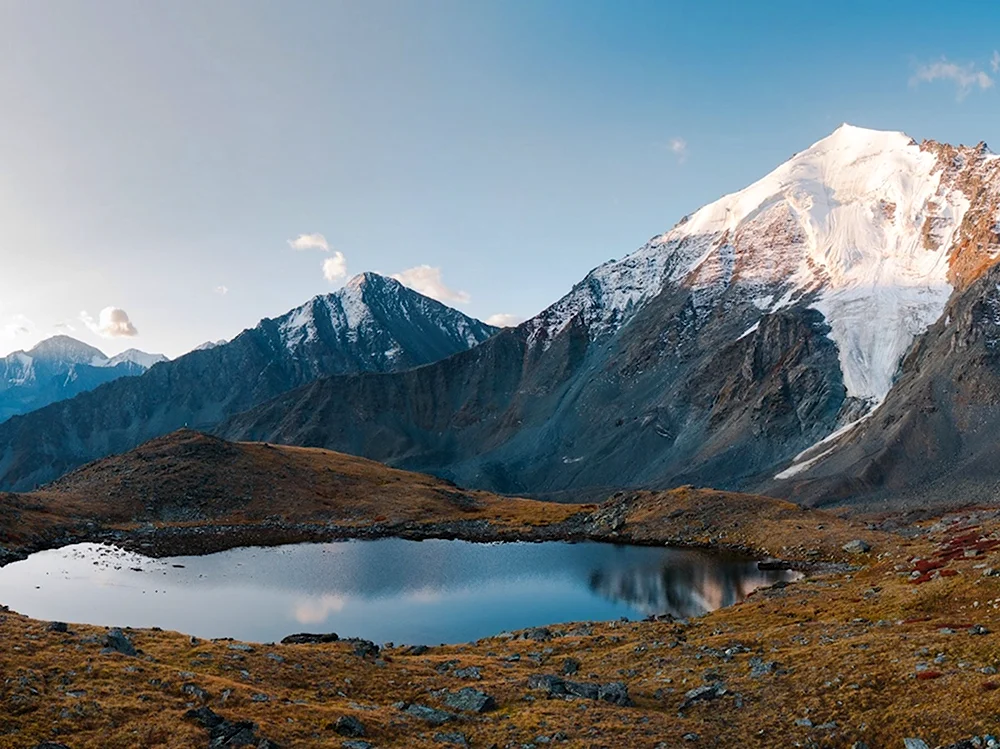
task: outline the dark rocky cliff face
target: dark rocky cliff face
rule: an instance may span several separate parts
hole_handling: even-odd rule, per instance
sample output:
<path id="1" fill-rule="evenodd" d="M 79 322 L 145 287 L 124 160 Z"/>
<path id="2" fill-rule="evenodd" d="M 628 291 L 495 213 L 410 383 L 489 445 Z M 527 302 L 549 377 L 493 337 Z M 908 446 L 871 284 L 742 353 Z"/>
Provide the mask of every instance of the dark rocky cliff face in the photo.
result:
<path id="1" fill-rule="evenodd" d="M 816 454 L 832 448 L 827 456 L 791 479 L 761 484 L 763 489 L 811 504 L 861 504 L 876 509 L 927 509 L 935 507 L 995 503 L 1000 496 L 1000 352 L 1000 267 L 995 267 L 949 303 L 945 316 L 917 341 L 902 364 L 898 380 L 883 405 L 834 444 L 823 446 Z"/>
<path id="2" fill-rule="evenodd" d="M 833 429 L 846 400 L 835 348 L 818 313 L 798 305 L 761 318 L 756 327 L 740 336 L 758 316 L 734 295 L 701 321 L 692 304 L 692 290 L 683 287 L 664 292 L 614 335 L 593 337 L 579 316 L 550 341 L 530 341 L 530 325 L 503 331 L 483 345 L 440 362 L 403 373 L 328 377 L 224 422 L 217 430 L 224 437 L 327 447 L 450 478 L 463 485 L 504 492 L 549 495 L 593 493 L 628 485 L 663 486 L 690 483 L 738 488 L 760 479 L 777 462 L 789 459 Z"/>
<path id="3" fill-rule="evenodd" d="M 182 427 L 208 429 L 230 414 L 240 412 L 317 378 L 339 372 L 388 371 L 420 365 L 462 351 L 490 337 L 495 329 L 402 286 L 397 282 L 371 273 L 358 277 L 338 293 L 317 298 L 280 318 L 268 319 L 224 345 L 193 352 L 174 361 L 155 366 L 141 377 L 118 380 L 95 390 L 0 424 L 0 487 L 22 490 L 53 479 L 73 468 L 97 458 L 131 449 L 147 440 Z"/>

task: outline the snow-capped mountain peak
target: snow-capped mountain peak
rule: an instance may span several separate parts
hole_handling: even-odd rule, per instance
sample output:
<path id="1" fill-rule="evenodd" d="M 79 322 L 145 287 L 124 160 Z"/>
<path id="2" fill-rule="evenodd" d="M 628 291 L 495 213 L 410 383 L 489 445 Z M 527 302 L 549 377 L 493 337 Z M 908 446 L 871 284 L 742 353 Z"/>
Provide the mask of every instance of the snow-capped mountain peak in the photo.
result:
<path id="1" fill-rule="evenodd" d="M 999 159 L 983 146 L 957 149 L 932 142 L 919 144 L 903 133 L 866 129 L 844 124 L 830 135 L 797 154 L 756 183 L 701 208 L 632 254 L 594 269 L 572 292 L 530 323 L 533 338 L 548 339 L 579 314 L 594 336 L 619 330 L 642 305 L 670 285 L 692 288 L 696 309 L 708 311 L 721 293 L 736 287 L 765 314 L 794 303 L 803 302 L 822 312 L 837 344 L 847 393 L 870 404 L 882 401 L 889 389 L 901 358 L 914 339 L 939 317 L 958 279 L 958 265 L 976 267 L 997 248 L 970 248 L 962 223 L 971 210 L 996 213 L 997 179 L 992 190 L 979 190 L 982 175 L 996 171 Z M 956 262 L 962 251 L 977 258 Z"/>
<path id="2" fill-rule="evenodd" d="M 153 354 L 132 348 L 124 351 L 114 356 L 107 360 L 107 366 L 116 366 L 122 363 L 127 362 L 138 365 L 144 369 L 148 369 L 154 365 L 161 362 L 168 361 L 168 357 L 162 354 Z"/>
<path id="3" fill-rule="evenodd" d="M 424 296 L 393 279 L 373 272 L 366 272 L 353 277 L 341 288 L 329 294 L 317 296 L 275 320 L 283 343 L 291 351 L 296 351 L 316 341 L 326 331 L 342 338 L 349 343 L 355 343 L 362 338 L 370 341 L 379 340 L 378 356 L 392 359 L 410 348 L 394 338 L 393 330 L 399 327 L 396 323 L 406 323 L 401 327 L 411 333 L 415 325 L 432 326 L 436 335 L 457 336 L 468 346 L 476 345 L 496 330 L 437 301 Z"/>
<path id="4" fill-rule="evenodd" d="M 18 351 L 0 359 L 0 422 L 12 416 L 40 408 L 50 403 L 65 399 L 121 377 L 141 374 L 154 364 L 167 359 L 163 356 L 130 349 L 110 358 L 98 349 L 66 335 L 58 335 L 42 341 L 28 351 Z"/>

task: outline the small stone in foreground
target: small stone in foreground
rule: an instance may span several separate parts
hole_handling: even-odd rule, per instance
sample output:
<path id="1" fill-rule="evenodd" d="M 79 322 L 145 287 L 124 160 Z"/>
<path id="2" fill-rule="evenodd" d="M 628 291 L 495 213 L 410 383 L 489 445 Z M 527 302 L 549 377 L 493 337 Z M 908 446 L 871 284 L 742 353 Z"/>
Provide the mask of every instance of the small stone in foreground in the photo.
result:
<path id="1" fill-rule="evenodd" d="M 903 742 L 904 744 L 904 749 L 929 749 L 928 745 L 922 740 L 917 738 L 904 738 Z"/>
<path id="2" fill-rule="evenodd" d="M 869 552 L 871 549 L 870 545 L 861 539 L 855 539 L 843 545 L 842 550 L 851 554 L 861 554 Z"/>
<path id="3" fill-rule="evenodd" d="M 335 732 L 342 736 L 356 738 L 365 736 L 366 732 L 365 726 L 356 717 L 344 715 L 340 717 L 334 725 Z"/>
<path id="4" fill-rule="evenodd" d="M 452 732 L 450 733 L 435 733 L 434 738 L 435 742 L 463 746 L 470 746 L 467 737 L 463 734 L 456 732 Z"/>
<path id="5" fill-rule="evenodd" d="M 448 694 L 444 699 L 445 704 L 451 708 L 467 712 L 482 713 L 495 709 L 497 705 L 493 697 L 481 691 L 469 687 L 465 687 L 453 693 Z"/>
<path id="6" fill-rule="evenodd" d="M 417 704 L 411 704 L 403 711 L 407 714 L 434 726 L 440 726 L 456 718 L 452 714 L 425 705 Z"/>
<path id="7" fill-rule="evenodd" d="M 101 653 L 112 653 L 116 652 L 128 656 L 135 657 L 138 653 L 130 639 L 126 636 L 120 628 L 112 628 L 105 636 L 103 640 L 104 647 Z"/>

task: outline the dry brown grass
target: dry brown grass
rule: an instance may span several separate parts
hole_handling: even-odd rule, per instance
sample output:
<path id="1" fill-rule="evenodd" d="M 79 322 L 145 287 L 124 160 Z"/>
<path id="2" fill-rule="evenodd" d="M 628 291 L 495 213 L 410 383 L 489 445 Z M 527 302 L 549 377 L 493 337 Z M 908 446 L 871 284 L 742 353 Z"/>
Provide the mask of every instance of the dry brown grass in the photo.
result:
<path id="1" fill-rule="evenodd" d="M 75 749 L 94 747 L 189 747 L 207 744 L 205 732 L 181 718 L 195 701 L 180 688 L 189 681 L 208 691 L 211 708 L 228 718 L 254 720 L 264 735 L 287 747 L 340 746 L 330 726 L 340 715 L 353 714 L 365 724 L 375 747 L 441 747 L 434 734 L 459 730 L 476 746 L 516 746 L 564 731 L 568 747 L 714 746 L 849 746 L 858 739 L 873 747 L 899 746 L 903 736 L 920 736 L 932 746 L 1000 727 L 1000 676 L 981 672 L 1000 667 L 1000 580 L 982 574 L 982 565 L 1000 568 L 1000 519 L 986 514 L 978 524 L 911 539 L 867 530 L 851 521 L 767 498 L 684 488 L 673 491 L 620 496 L 600 509 L 609 537 L 647 542 L 734 546 L 785 558 L 844 560 L 841 544 L 860 537 L 872 544 L 872 554 L 849 558 L 863 566 L 852 573 L 816 574 L 790 586 L 760 591 L 743 604 L 683 624 L 658 622 L 596 624 L 588 636 L 560 635 L 548 643 L 496 637 L 475 644 L 438 647 L 419 657 L 391 648 L 380 664 L 357 657 L 346 643 L 310 646 L 255 645 L 252 653 L 232 651 L 226 642 L 192 642 L 182 634 L 144 630 L 130 633 L 145 655 L 138 659 L 100 652 L 101 627 L 73 626 L 70 635 L 47 631 L 44 624 L 13 613 L 0 613 L 0 747 L 26 748 L 41 740 L 61 740 Z M 248 522 L 276 513 L 367 523 L 378 517 L 425 518 L 480 517 L 495 520 L 500 528 L 550 523 L 588 508 L 498 498 L 457 489 L 437 480 L 322 451 L 237 445 L 230 473 L 189 474 L 171 444 L 141 461 L 146 470 L 128 475 L 128 494 L 113 493 L 138 460 L 118 462 L 118 471 L 94 467 L 40 495 L 12 497 L 6 527 L 24 535 L 134 500 L 143 511 L 160 512 L 177 490 Z M 558 673 L 567 655 L 582 661 L 578 681 L 625 681 L 636 704 L 628 709 L 589 701 L 548 700 L 526 688 L 531 673 Z M 399 700 L 442 707 L 439 691 L 473 685 L 496 697 L 500 710 L 441 728 L 429 728 L 392 707 Z M 241 472 L 257 478 L 282 472 L 284 481 L 245 500 L 194 493 L 195 481 L 208 486 Z M 726 683 L 727 695 L 678 713 L 685 692 L 715 676 Z M 483 681 L 469 683 L 434 668 L 448 660 L 482 668 Z M 749 660 L 754 656 L 779 663 L 781 672 L 751 679 Z M 964 626 L 982 624 L 991 634 L 973 636 Z M 144 487 L 163 487 L 164 495 L 143 495 Z M 253 702 L 253 693 L 268 694 L 269 702 Z M 693 745 L 682 740 L 690 732 L 701 736 Z M 918 678 L 917 663 L 928 665 Z M 807 717 L 814 727 L 796 724 Z"/>

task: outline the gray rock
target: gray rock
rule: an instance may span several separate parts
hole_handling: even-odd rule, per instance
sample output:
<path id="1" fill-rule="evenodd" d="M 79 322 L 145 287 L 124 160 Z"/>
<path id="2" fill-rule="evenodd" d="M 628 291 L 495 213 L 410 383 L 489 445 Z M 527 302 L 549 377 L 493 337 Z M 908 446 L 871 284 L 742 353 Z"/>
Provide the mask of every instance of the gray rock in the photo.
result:
<path id="1" fill-rule="evenodd" d="M 750 674 L 751 678 L 759 678 L 769 674 L 777 673 L 780 665 L 775 661 L 765 661 L 759 657 L 755 656 L 750 658 Z"/>
<path id="2" fill-rule="evenodd" d="M 183 693 L 194 697 L 203 702 L 207 702 L 211 697 L 207 691 L 193 683 L 188 682 L 182 685 L 181 690 Z"/>
<path id="3" fill-rule="evenodd" d="M 481 691 L 470 687 L 466 687 L 445 696 L 444 703 L 450 708 L 466 712 L 481 713 L 496 709 L 497 705 L 493 697 Z"/>
<path id="4" fill-rule="evenodd" d="M 922 740 L 918 738 L 903 738 L 904 749 L 929 749 L 928 745 Z"/>
<path id="5" fill-rule="evenodd" d="M 321 644 L 339 641 L 339 636 L 335 633 L 316 634 L 310 633 L 299 633 L 287 636 L 281 640 L 281 644 Z"/>
<path id="6" fill-rule="evenodd" d="M 580 669 L 581 665 L 579 661 L 573 658 L 569 657 L 563 661 L 562 671 L 563 675 L 571 676 L 577 673 Z"/>
<path id="7" fill-rule="evenodd" d="M 139 654 L 129 638 L 123 632 L 120 628 L 112 628 L 103 638 L 103 648 L 102 653 L 112 653 L 116 652 L 124 655 L 133 657 Z"/>
<path id="8" fill-rule="evenodd" d="M 588 699 L 608 702 L 622 706 L 629 706 L 633 704 L 629 696 L 627 687 L 624 683 L 616 682 L 605 684 L 595 684 L 569 681 L 554 675 L 544 675 L 534 674 L 529 677 L 528 684 L 529 688 L 544 690 L 549 697 L 560 696 L 573 696 Z"/>
<path id="9" fill-rule="evenodd" d="M 64 622 L 53 621 L 48 624 L 46 628 L 48 631 L 60 633 L 68 633 L 68 625 Z"/>
<path id="10" fill-rule="evenodd" d="M 727 690 L 724 684 L 720 682 L 717 682 L 692 689 L 685 693 L 685 697 L 679 709 L 684 710 L 697 702 L 710 701 L 718 698 L 726 694 Z"/>
<path id="11" fill-rule="evenodd" d="M 365 741 L 348 740 L 341 743 L 342 749 L 374 749 L 372 744 Z"/>
<path id="12" fill-rule="evenodd" d="M 481 670 L 477 667 L 471 666 L 465 668 L 457 669 L 451 674 L 457 678 L 472 680 L 481 680 Z"/>
<path id="13" fill-rule="evenodd" d="M 552 632 L 548 628 L 542 627 L 535 628 L 528 631 L 524 634 L 524 638 L 536 641 L 550 641 L 553 637 Z"/>
<path id="14" fill-rule="evenodd" d="M 843 545 L 842 550 L 851 554 L 861 554 L 868 553 L 871 549 L 870 545 L 864 541 L 859 539 L 855 539 Z"/>
<path id="15" fill-rule="evenodd" d="M 456 732 L 451 732 L 447 733 L 436 733 L 434 736 L 434 741 L 439 743 L 463 746 L 469 746 L 468 738 L 464 734 Z"/>
<path id="16" fill-rule="evenodd" d="M 412 717 L 423 721 L 433 726 L 439 726 L 456 719 L 456 715 L 421 704 L 412 704 L 405 708 L 404 712 Z"/>
<path id="17" fill-rule="evenodd" d="M 362 737 L 366 735 L 366 729 L 363 723 L 353 716 L 346 715 L 339 717 L 334 726 L 334 731 L 341 736 L 356 738 Z"/>

